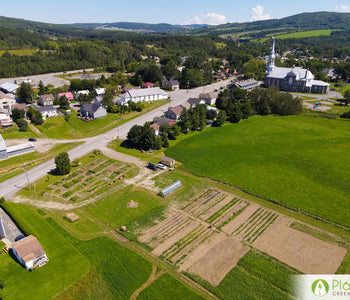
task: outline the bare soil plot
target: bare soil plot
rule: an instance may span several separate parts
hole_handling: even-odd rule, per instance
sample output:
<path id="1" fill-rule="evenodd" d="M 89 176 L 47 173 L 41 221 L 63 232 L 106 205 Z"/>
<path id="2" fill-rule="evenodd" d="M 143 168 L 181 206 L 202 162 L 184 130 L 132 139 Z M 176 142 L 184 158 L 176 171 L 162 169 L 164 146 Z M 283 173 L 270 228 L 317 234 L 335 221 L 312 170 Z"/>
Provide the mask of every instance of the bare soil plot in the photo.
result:
<path id="1" fill-rule="evenodd" d="M 243 245 L 238 241 L 232 238 L 227 237 L 222 234 L 216 236 L 207 243 L 205 243 L 200 246 L 187 257 L 180 266 L 180 271 L 187 271 L 198 275 L 209 282 L 214 286 L 217 286 L 224 278 L 229 271 L 236 266 L 238 262 L 250 249 L 249 247 Z"/>
<path id="2" fill-rule="evenodd" d="M 334 274 L 340 265 L 347 251 L 345 249 L 318 239 L 290 227 L 291 221 L 284 217 L 280 216 L 253 244 L 253 246 L 262 251 L 307 274 Z"/>

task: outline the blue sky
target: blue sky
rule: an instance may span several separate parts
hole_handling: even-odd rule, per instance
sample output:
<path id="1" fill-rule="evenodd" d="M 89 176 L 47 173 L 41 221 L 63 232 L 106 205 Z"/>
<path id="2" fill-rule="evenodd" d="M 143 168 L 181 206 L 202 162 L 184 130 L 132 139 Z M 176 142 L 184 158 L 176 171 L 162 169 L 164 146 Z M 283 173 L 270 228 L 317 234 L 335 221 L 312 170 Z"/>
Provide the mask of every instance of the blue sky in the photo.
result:
<path id="1" fill-rule="evenodd" d="M 292 1 L 278 0 L 263 1 L 247 0 L 162 0 L 89 0 L 18 0 L 14 1 L 0 0 L 0 15 L 38 21 L 63 24 L 68 23 L 94 22 L 98 23 L 123 21 L 130 22 L 160 23 L 183 24 L 205 23 L 213 25 L 230 22 L 244 22 L 263 19 L 280 18 L 303 12 L 326 11 L 350 12 L 350 0 L 296 0 Z"/>

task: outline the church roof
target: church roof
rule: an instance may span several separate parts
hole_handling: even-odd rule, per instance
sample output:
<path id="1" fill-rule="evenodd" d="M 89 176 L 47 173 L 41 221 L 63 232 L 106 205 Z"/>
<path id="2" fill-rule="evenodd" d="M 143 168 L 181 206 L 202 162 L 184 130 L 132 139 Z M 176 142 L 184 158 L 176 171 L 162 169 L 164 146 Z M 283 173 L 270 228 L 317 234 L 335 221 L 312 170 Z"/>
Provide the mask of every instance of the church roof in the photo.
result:
<path id="1" fill-rule="evenodd" d="M 267 73 L 266 77 L 269 78 L 278 78 L 282 79 L 287 77 L 287 75 L 294 75 L 296 78 L 296 80 L 303 80 L 314 79 L 314 75 L 308 70 L 300 67 L 289 68 L 281 67 L 274 67 Z"/>

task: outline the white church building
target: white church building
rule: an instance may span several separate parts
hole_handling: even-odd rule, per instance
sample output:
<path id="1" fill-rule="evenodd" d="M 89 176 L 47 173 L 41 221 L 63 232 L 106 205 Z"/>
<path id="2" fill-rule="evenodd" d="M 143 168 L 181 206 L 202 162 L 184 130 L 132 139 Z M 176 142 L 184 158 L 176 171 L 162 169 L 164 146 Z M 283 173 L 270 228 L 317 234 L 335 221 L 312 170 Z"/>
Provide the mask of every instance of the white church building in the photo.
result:
<path id="1" fill-rule="evenodd" d="M 265 87 L 274 86 L 278 86 L 280 90 L 292 92 L 298 92 L 317 93 L 321 94 L 329 92 L 329 84 L 325 82 L 319 80 L 315 80 L 313 74 L 309 70 L 298 67 L 288 68 L 275 66 L 275 39 L 276 38 L 272 37 L 273 43 L 266 70 L 266 74 L 264 83 Z"/>

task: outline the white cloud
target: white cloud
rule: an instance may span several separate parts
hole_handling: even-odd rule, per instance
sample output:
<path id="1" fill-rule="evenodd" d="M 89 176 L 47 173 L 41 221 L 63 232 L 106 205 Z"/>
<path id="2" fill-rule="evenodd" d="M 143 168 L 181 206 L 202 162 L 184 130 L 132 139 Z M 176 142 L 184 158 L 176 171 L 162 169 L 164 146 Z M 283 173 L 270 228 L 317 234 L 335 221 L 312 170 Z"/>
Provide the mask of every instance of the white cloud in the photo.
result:
<path id="1" fill-rule="evenodd" d="M 343 12 L 350 12 L 350 7 L 342 4 L 339 6 L 337 6 L 334 8 Z"/>
<path id="2" fill-rule="evenodd" d="M 227 23 L 226 16 L 215 13 L 206 13 L 208 14 L 203 14 L 199 16 L 195 16 L 194 18 L 187 22 L 185 23 L 188 24 L 201 24 L 218 25 Z"/>
<path id="3" fill-rule="evenodd" d="M 269 14 L 265 14 L 264 16 L 264 7 L 260 5 L 256 5 L 258 6 L 252 8 L 251 11 L 251 21 L 267 20 L 272 18 L 271 17 Z"/>

